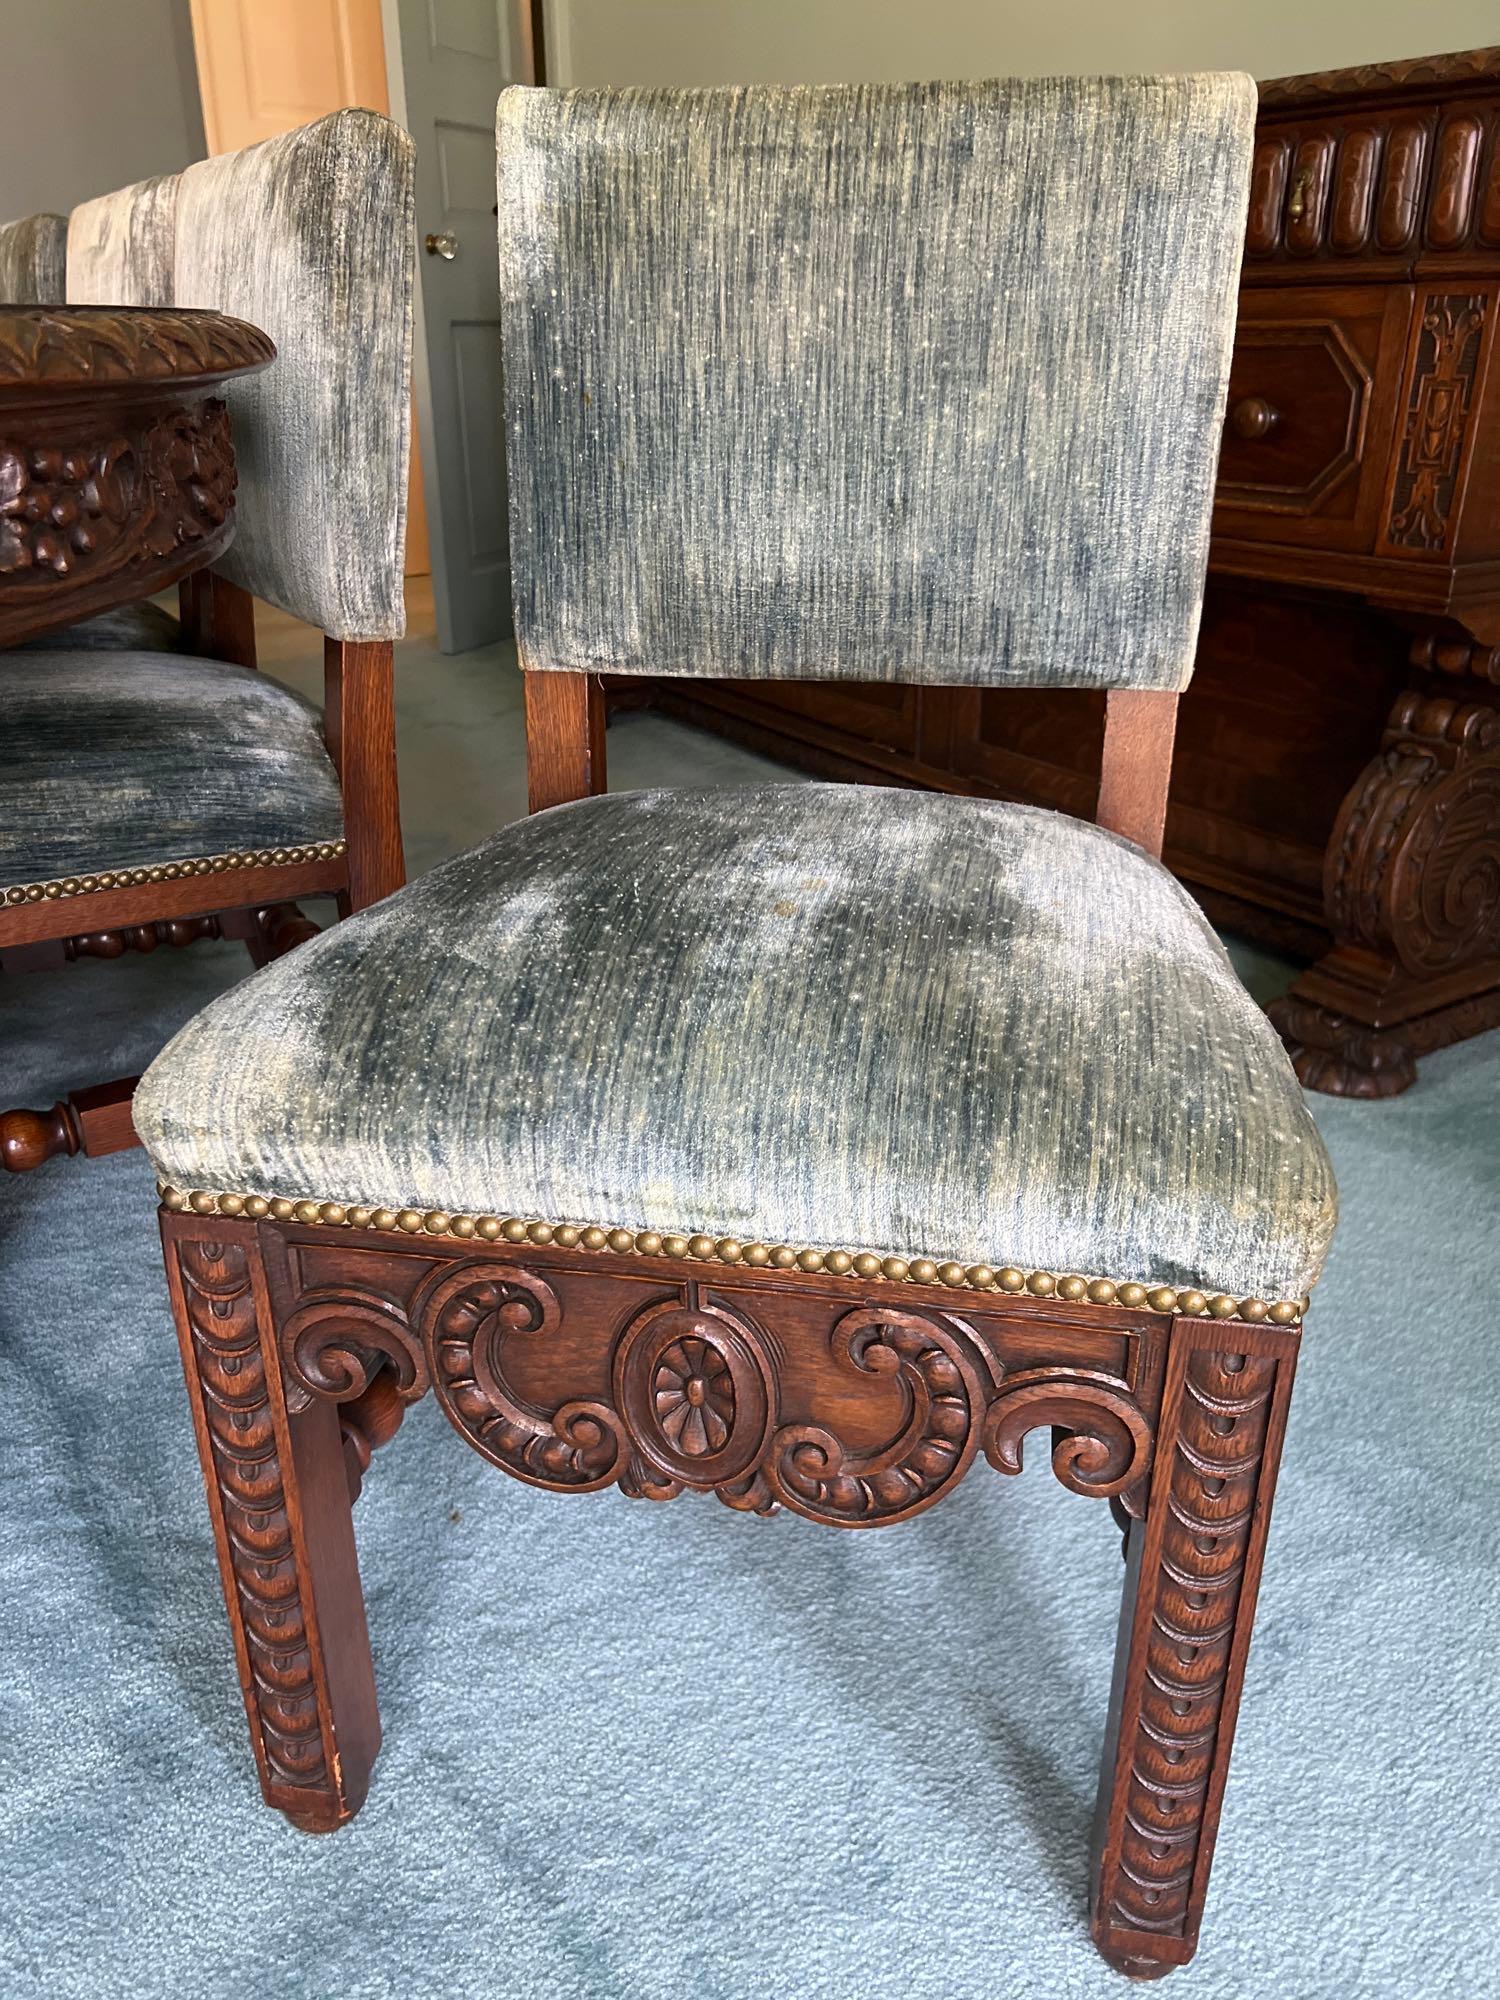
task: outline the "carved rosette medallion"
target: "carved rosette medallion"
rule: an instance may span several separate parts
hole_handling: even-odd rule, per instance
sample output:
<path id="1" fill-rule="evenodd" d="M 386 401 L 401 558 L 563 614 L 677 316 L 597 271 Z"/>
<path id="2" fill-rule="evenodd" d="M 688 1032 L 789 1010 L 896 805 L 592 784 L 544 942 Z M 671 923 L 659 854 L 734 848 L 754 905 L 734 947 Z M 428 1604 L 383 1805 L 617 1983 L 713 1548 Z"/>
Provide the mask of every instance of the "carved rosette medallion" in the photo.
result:
<path id="1" fill-rule="evenodd" d="M 652 1397 L 660 1430 L 679 1451 L 695 1459 L 717 1452 L 727 1441 L 734 1423 L 736 1407 L 732 1373 L 716 1348 L 708 1340 L 694 1336 L 677 1342 L 661 1356 L 651 1383 Z"/>
<path id="2" fill-rule="evenodd" d="M 326 1791 L 329 1785 L 311 1651 L 306 1630 L 273 1414 L 258 1330 L 245 1245 L 178 1239 L 177 1254 L 198 1387 L 251 1679 L 251 1702 L 270 1779 L 281 1786 Z"/>
<path id="3" fill-rule="evenodd" d="M 486 1458 L 527 1483 L 581 1492 L 608 1485 L 620 1475 L 625 1455 L 625 1436 L 617 1413 L 603 1402 L 580 1400 L 566 1402 L 550 1413 L 538 1409 L 514 1392 L 505 1375 L 505 1350 L 512 1340 L 552 1339 L 563 1316 L 556 1293 L 543 1277 L 518 1265 L 472 1262 L 444 1272 L 416 1298 L 412 1318 L 422 1335 L 435 1394 L 450 1422 Z"/>
<path id="4" fill-rule="evenodd" d="M 700 1286 L 687 1287 L 687 1298 L 648 1305 L 629 1322 L 616 1345 L 612 1365 L 614 1399 L 636 1453 L 626 1489 L 665 1498 L 686 1487 L 709 1490 L 736 1483 L 755 1468 L 764 1454 L 773 1420 L 772 1366 L 756 1329 L 739 1313 L 703 1298 Z"/>

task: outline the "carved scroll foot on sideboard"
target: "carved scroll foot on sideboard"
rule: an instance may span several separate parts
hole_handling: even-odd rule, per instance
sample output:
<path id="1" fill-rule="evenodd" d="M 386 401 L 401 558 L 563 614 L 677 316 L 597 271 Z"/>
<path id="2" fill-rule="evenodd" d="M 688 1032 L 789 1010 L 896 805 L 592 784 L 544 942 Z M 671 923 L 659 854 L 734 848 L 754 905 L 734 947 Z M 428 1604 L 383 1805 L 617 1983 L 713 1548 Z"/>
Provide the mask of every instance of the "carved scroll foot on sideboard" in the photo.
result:
<path id="1" fill-rule="evenodd" d="M 1269 1010 L 1305 1086 L 1339 1095 L 1387 1098 L 1411 1087 L 1419 1056 L 1500 1024 L 1500 648 L 1431 633 L 1415 640 L 1410 653 L 1411 680 L 1392 708 L 1380 749 L 1344 801 L 1327 849 L 1324 885 L 1326 916 L 1336 944 Z"/>
<path id="2" fill-rule="evenodd" d="M 1296 1074 L 1306 1088 L 1344 1097 L 1385 1098 L 1399 1095 L 1414 1084 L 1418 1075 L 1414 1049 L 1397 1035 L 1375 1033 L 1361 1023 L 1296 997 L 1295 990 L 1267 1010 L 1291 1057 Z"/>

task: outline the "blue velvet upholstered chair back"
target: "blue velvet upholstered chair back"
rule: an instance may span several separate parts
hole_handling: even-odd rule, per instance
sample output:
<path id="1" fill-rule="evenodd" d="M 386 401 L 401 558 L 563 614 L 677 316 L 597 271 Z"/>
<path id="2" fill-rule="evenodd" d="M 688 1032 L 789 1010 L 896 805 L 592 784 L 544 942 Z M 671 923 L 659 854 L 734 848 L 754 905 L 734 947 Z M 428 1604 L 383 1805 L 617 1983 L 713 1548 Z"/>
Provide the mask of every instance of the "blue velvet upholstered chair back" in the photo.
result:
<path id="1" fill-rule="evenodd" d="M 519 643 L 527 669 L 1181 690 L 1192 670 L 1235 310 L 1256 98 L 1248 77 L 1202 75 L 862 87 L 504 92 L 498 110 L 500 285 L 509 406 L 512 545 Z"/>
<path id="2" fill-rule="evenodd" d="M 66 222 L 60 215 L 43 213 L 0 224 L 0 302 L 21 305 L 50 305 L 63 303 Z"/>
<path id="3" fill-rule="evenodd" d="M 170 307 L 174 301 L 174 265 L 179 175 L 157 176 L 74 207 L 67 224 L 67 299 L 70 304 Z"/>
<path id="4" fill-rule="evenodd" d="M 414 151 L 410 137 L 388 118 L 346 109 L 292 132 L 91 201 L 74 210 L 68 228 L 68 281 L 70 302 L 213 307 L 253 322 L 275 338 L 279 358 L 262 376 L 227 386 L 239 473 L 236 538 L 217 568 L 225 577 L 340 640 L 396 638 L 404 627 L 402 580 L 409 453 L 414 225 Z"/>

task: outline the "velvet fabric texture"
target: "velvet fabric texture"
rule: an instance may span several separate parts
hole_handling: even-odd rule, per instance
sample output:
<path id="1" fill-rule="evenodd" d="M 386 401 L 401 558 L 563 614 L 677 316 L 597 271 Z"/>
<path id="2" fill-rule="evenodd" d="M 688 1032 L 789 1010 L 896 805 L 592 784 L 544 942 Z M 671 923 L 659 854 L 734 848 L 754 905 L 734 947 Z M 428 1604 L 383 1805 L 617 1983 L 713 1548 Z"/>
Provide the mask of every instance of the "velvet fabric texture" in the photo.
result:
<path id="1" fill-rule="evenodd" d="M 38 652 L 20 648 L 0 655 L 0 888 L 239 851 L 334 841 L 343 838 L 341 799 L 316 712 L 290 691 L 254 671 L 177 654 L 87 648 Z"/>
<path id="2" fill-rule="evenodd" d="M 1257 97 L 1248 76 L 1205 75 L 854 87 L 504 92 L 498 109 L 500 281 L 510 429 L 510 492 L 518 638 L 527 668 L 1000 685 L 1182 689 L 1193 664 L 1232 339 Z"/>
<path id="3" fill-rule="evenodd" d="M 1282 1047 L 1190 897 L 1158 862 L 1097 827 L 1031 808 L 874 788 L 791 785 L 614 795 L 559 808 L 515 825 L 306 945 L 208 1006 L 155 1060 L 135 1096 L 135 1124 L 161 1176 L 176 1186 L 654 1229 L 1072 1272 L 1273 1298 L 1298 1297 L 1316 1282 L 1336 1217 L 1331 1169 Z"/>
<path id="4" fill-rule="evenodd" d="M 63 303 L 65 296 L 65 252 L 67 223 L 60 215 L 42 213 L 0 225 L 0 302 L 21 305 L 50 305 Z"/>
<path id="5" fill-rule="evenodd" d="M 296 131 L 188 167 L 177 192 L 173 303 L 219 309 L 257 324 L 277 342 L 278 359 L 259 376 L 226 385 L 239 469 L 236 539 L 216 567 L 227 578 L 337 639 L 393 639 L 404 630 L 403 570 L 409 445 L 414 237 L 414 146 L 400 126 L 371 112 L 345 109 Z"/>
<path id="6" fill-rule="evenodd" d="M 180 621 L 162 606 L 151 600 L 131 603 L 28 640 L 20 650 L 71 651 L 86 649 L 132 650 L 150 652 L 173 651 L 181 645 Z"/>
<path id="7" fill-rule="evenodd" d="M 262 376 L 226 385 L 239 469 L 235 540 L 216 568 L 246 589 L 339 639 L 393 639 L 404 629 L 403 575 L 410 418 L 415 153 L 408 135 L 386 117 L 347 109 L 249 148 L 122 189 L 78 206 L 66 225 L 69 302 L 211 307 L 256 323 L 277 341 L 278 360 Z"/>
<path id="8" fill-rule="evenodd" d="M 81 204 L 72 211 L 67 226 L 67 298 L 69 303 L 166 307 L 174 304 L 174 268 L 179 175 L 155 177 Z"/>

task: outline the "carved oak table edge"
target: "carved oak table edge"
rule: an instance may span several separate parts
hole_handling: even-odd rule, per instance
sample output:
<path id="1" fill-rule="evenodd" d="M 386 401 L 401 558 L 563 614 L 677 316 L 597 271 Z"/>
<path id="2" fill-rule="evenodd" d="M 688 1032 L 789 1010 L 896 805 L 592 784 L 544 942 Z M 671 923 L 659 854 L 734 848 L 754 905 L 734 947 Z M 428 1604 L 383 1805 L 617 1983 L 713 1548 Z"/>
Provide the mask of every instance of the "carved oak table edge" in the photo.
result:
<path id="1" fill-rule="evenodd" d="M 274 359 L 275 345 L 257 328 L 219 313 L 143 308 L 55 308 L 0 306 L 0 646 L 7 646 L 151 595 L 216 559 L 232 539 L 236 471 L 226 405 L 209 392 L 230 377 L 259 371 Z"/>
<path id="2" fill-rule="evenodd" d="M 160 1211 L 174 1306 L 255 1753 L 266 1800 L 305 1830 L 331 1830 L 353 1816 L 364 1796 L 380 1735 L 349 1512 L 374 1448 L 394 1435 L 406 1407 L 431 1389 L 455 1430 L 480 1454 L 526 1483 L 580 1494 L 610 1486 L 657 1501 L 695 1490 L 737 1509 L 859 1528 L 903 1521 L 937 1504 L 982 1456 L 1001 1473 L 1019 1472 L 1027 1433 L 1050 1429 L 1054 1472 L 1072 1491 L 1110 1499 L 1128 1524 L 1127 1581 L 1101 1791 L 1092 1898 L 1094 1939 L 1107 1960 L 1136 1977 L 1154 1976 L 1193 1955 L 1222 1793 L 1301 1322 L 1213 1318 L 1191 1293 L 1187 1309 L 973 1290 L 844 1270 L 779 1269 L 573 1242 L 473 1238 L 291 1217 L 202 1211 L 182 1200 Z"/>

